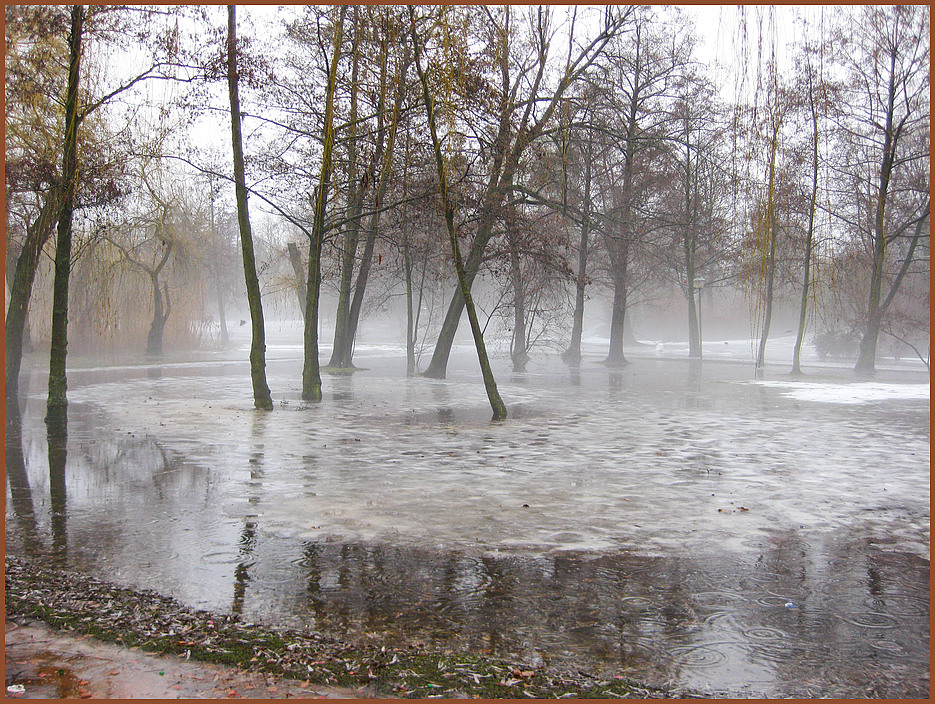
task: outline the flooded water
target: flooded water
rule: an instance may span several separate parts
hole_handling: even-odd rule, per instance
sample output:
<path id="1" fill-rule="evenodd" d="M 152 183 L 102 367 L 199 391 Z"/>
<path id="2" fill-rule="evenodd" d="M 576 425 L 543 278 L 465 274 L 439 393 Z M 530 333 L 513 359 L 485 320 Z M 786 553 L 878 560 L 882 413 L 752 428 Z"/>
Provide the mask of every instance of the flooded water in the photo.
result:
<path id="1" fill-rule="evenodd" d="M 619 372 L 590 361 L 573 371 L 556 361 L 542 361 L 524 376 L 496 369 L 511 419 L 495 425 L 469 348 L 455 352 L 447 380 L 406 379 L 404 351 L 393 345 L 360 346 L 354 361 L 368 371 L 324 377 L 324 402 L 310 407 L 300 401 L 301 342 L 285 334 L 269 347 L 268 373 L 276 408 L 271 414 L 253 411 L 247 363 L 234 355 L 165 364 L 88 367 L 70 372 L 68 433 L 46 431 L 41 374 L 27 375 L 21 415 L 7 412 L 7 552 L 38 553 L 57 564 L 125 585 L 154 589 L 196 607 L 239 613 L 249 620 L 313 628 L 347 638 L 485 652 L 533 665 L 631 677 L 652 684 L 727 696 L 927 697 L 929 692 L 929 388 L 926 374 L 882 371 L 873 382 L 859 382 L 847 370 L 825 369 L 792 381 L 779 366 L 757 381 L 747 364 L 641 357 Z"/>

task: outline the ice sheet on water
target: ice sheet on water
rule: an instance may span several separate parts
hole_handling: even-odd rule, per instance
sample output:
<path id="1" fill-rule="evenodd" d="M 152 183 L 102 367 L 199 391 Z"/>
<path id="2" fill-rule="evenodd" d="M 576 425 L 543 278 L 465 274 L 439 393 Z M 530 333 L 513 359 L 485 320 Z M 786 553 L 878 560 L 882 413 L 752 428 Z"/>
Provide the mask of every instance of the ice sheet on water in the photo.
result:
<path id="1" fill-rule="evenodd" d="M 858 404 L 892 400 L 922 400 L 930 398 L 930 385 L 914 383 L 893 384 L 870 382 L 834 383 L 820 382 L 767 381 L 758 380 L 745 383 L 785 390 L 781 395 L 798 400 L 825 403 Z"/>
<path id="2" fill-rule="evenodd" d="M 299 401 L 297 371 L 281 361 L 270 364 L 270 383 L 278 409 L 269 415 L 251 410 L 249 380 L 227 366 L 213 374 L 178 368 L 160 380 L 144 376 L 75 388 L 71 398 L 109 409 L 117 425 L 148 432 L 165 444 L 206 459 L 215 470 L 236 479 L 252 454 L 263 471 L 260 491 L 251 501 L 266 531 L 306 539 L 386 540 L 498 550 L 624 549 L 656 554 L 681 550 L 687 538 L 701 538 L 714 550 L 733 549 L 780 527 L 827 531 L 858 523 L 875 534 L 898 536 L 908 550 L 927 555 L 928 475 L 927 384 L 846 382 L 840 377 L 802 383 L 776 379 L 750 383 L 745 367 L 712 364 L 701 372 L 683 362 L 640 360 L 621 372 L 591 364 L 573 373 L 558 363 L 518 376 L 501 375 L 500 389 L 512 412 L 507 424 L 491 425 L 486 395 L 467 357 L 453 363 L 446 381 L 405 377 L 404 360 L 392 354 L 366 372 L 324 377 L 324 403 L 309 405 Z M 231 496 L 223 505 L 235 514 L 246 493 L 237 479 L 222 489 Z M 895 400 L 919 405 L 893 419 L 886 408 Z M 861 405 L 796 402 L 856 398 L 877 401 Z M 856 416 L 839 409 L 867 407 L 880 411 Z"/>
<path id="3" fill-rule="evenodd" d="M 470 349 L 455 350 L 447 379 L 406 378 L 405 355 L 374 348 L 362 372 L 325 376 L 322 404 L 300 401 L 300 358 L 286 349 L 267 365 L 276 408 L 272 413 L 254 411 L 245 360 L 84 370 L 70 376 L 67 503 L 52 495 L 40 383 L 23 420 L 24 477 L 8 485 L 31 490 L 36 504 L 19 516 L 20 495 L 8 494 L 7 523 L 56 538 L 55 500 L 68 509 L 67 542 L 74 563 L 116 580 L 158 589 L 199 607 L 229 608 L 232 585 L 246 595 L 244 613 L 313 619 L 319 629 L 386 619 L 380 629 L 424 642 L 423 623 L 448 648 L 445 632 L 462 633 L 472 647 L 487 648 L 486 633 L 502 633 L 509 648 L 531 641 L 554 657 L 579 656 L 584 670 L 603 658 L 634 663 L 642 647 L 651 666 L 676 664 L 659 676 L 705 687 L 706 680 L 740 694 L 756 679 L 778 695 L 802 692 L 783 688 L 814 676 L 822 694 L 865 692 L 856 686 L 835 690 L 837 676 L 850 667 L 868 681 L 882 681 L 870 667 L 885 657 L 901 658 L 885 678 L 905 683 L 905 653 L 916 658 L 911 683 L 927 682 L 928 662 L 929 430 L 928 386 L 921 374 L 852 383 L 850 370 L 794 383 L 784 376 L 750 384 L 751 366 L 642 358 L 620 371 L 587 362 L 576 370 L 538 359 L 522 376 L 496 370 L 511 418 L 495 425 Z M 879 626 L 865 611 L 900 619 L 900 628 L 886 631 L 888 651 L 867 653 L 866 628 Z M 873 390 L 874 403 L 810 403 L 793 394 L 807 391 L 837 398 L 857 389 Z"/>

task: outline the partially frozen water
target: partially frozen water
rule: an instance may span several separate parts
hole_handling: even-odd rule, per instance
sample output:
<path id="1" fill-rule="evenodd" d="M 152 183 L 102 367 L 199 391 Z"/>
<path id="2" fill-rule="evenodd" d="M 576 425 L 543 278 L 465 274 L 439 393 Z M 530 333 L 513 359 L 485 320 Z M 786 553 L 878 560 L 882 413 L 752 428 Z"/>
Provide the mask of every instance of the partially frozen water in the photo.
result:
<path id="1" fill-rule="evenodd" d="M 406 379 L 404 353 L 393 344 L 359 348 L 354 361 L 368 371 L 324 377 L 324 402 L 310 407 L 299 400 L 301 346 L 287 337 L 270 344 L 268 374 L 277 408 L 271 414 L 252 410 L 247 362 L 231 358 L 146 366 L 96 367 L 71 372 L 67 454 L 48 451 L 40 376 L 24 380 L 35 393 L 27 399 L 20 426 L 7 424 L 7 551 L 38 550 L 79 571 L 168 594 L 196 606 L 241 613 L 249 619 L 313 627 L 339 635 L 443 648 L 471 648 L 522 660 L 735 696 L 928 696 L 929 647 L 929 386 L 925 374 L 885 371 L 873 382 L 856 381 L 847 370 L 818 369 L 805 380 L 791 379 L 779 367 L 755 382 L 750 365 L 641 357 L 619 372 L 588 361 L 577 371 L 548 360 L 522 376 L 498 368 L 499 387 L 512 417 L 495 425 L 469 348 L 455 351 L 447 380 Z"/>

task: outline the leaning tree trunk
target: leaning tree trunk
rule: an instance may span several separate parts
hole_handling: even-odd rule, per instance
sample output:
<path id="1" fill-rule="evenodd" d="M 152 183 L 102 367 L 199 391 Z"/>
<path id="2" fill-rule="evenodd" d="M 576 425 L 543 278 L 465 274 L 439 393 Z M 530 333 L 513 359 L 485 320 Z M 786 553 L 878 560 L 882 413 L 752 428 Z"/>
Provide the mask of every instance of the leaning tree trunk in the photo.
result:
<path id="1" fill-rule="evenodd" d="M 78 92 L 80 80 L 80 66 L 85 9 L 82 5 L 76 5 L 71 8 L 71 25 L 69 37 L 69 54 L 70 58 L 65 109 L 66 124 L 64 141 L 62 174 L 64 191 L 62 204 L 58 219 L 53 297 L 51 343 L 47 406 L 47 421 L 64 423 L 67 409 L 67 389 L 66 368 L 69 282 L 71 261 L 72 219 L 75 203 L 78 173 L 78 155 L 77 134 L 81 120 L 78 110 Z"/>
<path id="2" fill-rule="evenodd" d="M 26 349 L 28 311 L 31 294 L 42 250 L 51 236 L 55 222 L 62 205 L 58 188 L 48 192 L 36 220 L 29 226 L 23 247 L 16 262 L 5 323 L 5 394 L 8 399 L 18 395 L 18 386 L 23 354 Z"/>
<path id="3" fill-rule="evenodd" d="M 421 65 L 419 40 L 415 29 L 415 19 L 413 7 L 409 6 L 416 67 L 423 90 L 423 94 L 435 158 L 445 215 L 445 221 L 464 307 L 467 311 L 487 394 L 493 413 L 492 420 L 497 421 L 507 419 L 507 409 L 499 394 L 486 351 L 483 336 L 477 317 L 463 260 L 460 253 L 454 221 L 454 208 L 448 194 L 447 176 L 440 144 L 438 138 L 435 117 L 434 102 L 430 93 L 427 76 Z"/>
<path id="4" fill-rule="evenodd" d="M 251 375 L 255 408 L 272 411 L 273 405 L 265 371 L 265 330 L 260 287 L 256 270 L 255 256 L 248 208 L 243 151 L 236 51 L 236 6 L 228 5 L 228 43 L 227 50 L 229 97 L 231 109 L 231 129 L 234 165 L 235 187 L 245 280 L 252 327 L 252 338 L 250 354 Z"/>

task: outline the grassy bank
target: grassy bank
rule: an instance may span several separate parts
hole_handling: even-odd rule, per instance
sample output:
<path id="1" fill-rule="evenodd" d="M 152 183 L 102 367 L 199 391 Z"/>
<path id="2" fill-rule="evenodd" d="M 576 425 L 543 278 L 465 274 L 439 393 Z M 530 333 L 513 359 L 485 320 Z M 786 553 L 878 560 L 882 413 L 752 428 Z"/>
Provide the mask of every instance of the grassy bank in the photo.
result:
<path id="1" fill-rule="evenodd" d="M 395 649 L 356 646 L 312 632 L 276 628 L 245 622 L 233 616 L 190 609 L 172 599 L 153 592 L 126 589 L 89 577 L 47 567 L 18 557 L 5 557 L 5 604 L 8 617 L 34 617 L 57 629 L 152 652 L 239 667 L 245 670 L 266 672 L 311 683 L 357 688 L 365 686 L 379 695 L 413 698 L 448 697 L 513 698 L 668 698 L 668 693 L 618 678 L 607 680 L 585 674 L 567 675 L 476 655 L 429 652 L 421 649 Z"/>

